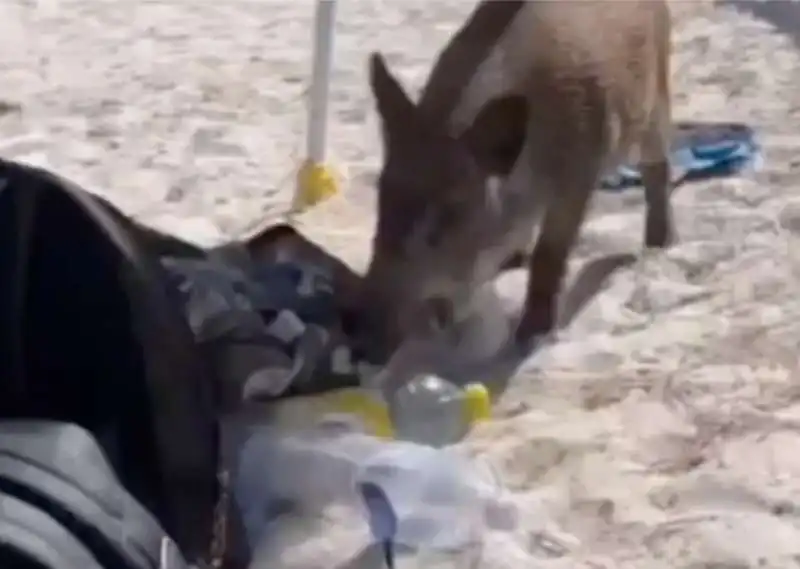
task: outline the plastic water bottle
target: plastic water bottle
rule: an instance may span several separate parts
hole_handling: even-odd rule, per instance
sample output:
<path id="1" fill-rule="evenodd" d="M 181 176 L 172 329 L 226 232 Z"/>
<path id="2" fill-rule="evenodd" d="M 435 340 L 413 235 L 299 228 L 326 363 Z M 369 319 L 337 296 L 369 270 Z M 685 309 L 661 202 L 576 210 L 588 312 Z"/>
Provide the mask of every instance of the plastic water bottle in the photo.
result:
<path id="1" fill-rule="evenodd" d="M 491 405 L 489 393 L 485 386 L 479 383 L 474 383 L 460 387 L 442 378 L 432 375 L 423 375 L 415 378 L 398 389 L 391 397 L 389 403 L 389 410 L 396 438 L 408 441 L 438 447 L 445 446 L 456 442 L 463 438 L 474 424 L 489 419 Z"/>
<path id="2" fill-rule="evenodd" d="M 475 424 L 489 419 L 491 414 L 491 404 L 489 392 L 483 384 L 475 383 L 460 387 L 437 376 L 427 375 L 417 377 L 387 396 L 378 387 L 337 390 L 326 395 L 323 413 L 329 416 L 340 415 L 358 423 L 362 432 L 384 439 L 396 439 L 438 447 L 449 445 L 461 440 Z"/>

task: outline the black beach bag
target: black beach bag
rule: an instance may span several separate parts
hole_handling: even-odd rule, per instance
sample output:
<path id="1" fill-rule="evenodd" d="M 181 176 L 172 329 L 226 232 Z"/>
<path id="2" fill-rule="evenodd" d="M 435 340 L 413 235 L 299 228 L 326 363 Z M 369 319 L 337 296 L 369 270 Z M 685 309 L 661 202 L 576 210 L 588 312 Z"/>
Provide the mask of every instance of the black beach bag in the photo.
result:
<path id="1" fill-rule="evenodd" d="M 218 495 L 218 432 L 213 381 L 178 306 L 172 301 L 148 238 L 122 214 L 78 187 L 46 171 L 0 159 L 0 391 L 0 420 L 45 420 L 79 424 L 97 440 L 115 475 L 133 497 L 151 512 L 191 562 L 205 554 L 211 542 L 214 511 Z M 14 445 L 19 434 L 0 433 L 4 446 Z M 19 511 L 19 497 L 2 497 L 12 510 Z M 193 252 L 192 246 L 173 239 L 176 248 Z M 87 463 L 87 477 L 95 466 Z"/>

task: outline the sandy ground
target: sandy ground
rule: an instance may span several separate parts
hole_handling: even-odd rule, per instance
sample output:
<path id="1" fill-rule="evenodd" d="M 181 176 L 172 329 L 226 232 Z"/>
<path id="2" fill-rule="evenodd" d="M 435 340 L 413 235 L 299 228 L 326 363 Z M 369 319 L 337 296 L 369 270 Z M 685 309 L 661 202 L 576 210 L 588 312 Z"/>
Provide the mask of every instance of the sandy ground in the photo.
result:
<path id="1" fill-rule="evenodd" d="M 674 198 L 681 243 L 667 253 L 615 274 L 602 294 L 560 335 L 559 343 L 538 353 L 514 379 L 499 407 L 499 418 L 469 443 L 495 465 L 525 508 L 526 517 L 513 533 L 489 535 L 482 567 L 786 568 L 800 565 L 800 387 L 796 386 L 800 311 L 796 283 L 800 274 L 800 174 L 795 130 L 800 112 L 800 59 L 792 24 L 800 19 L 800 4 L 776 2 L 717 7 L 682 1 L 677 8 L 674 72 L 676 117 L 746 121 L 757 129 L 766 151 L 763 170 L 747 177 L 685 186 Z M 169 0 L 7 0 L 0 4 L 0 98 L 6 103 L 0 121 L 0 154 L 46 165 L 107 196 L 145 221 L 206 244 L 285 211 L 292 189 L 292 175 L 302 154 L 313 4 L 307 1 L 229 0 L 224 3 Z M 375 119 L 364 76 L 366 51 L 380 48 L 407 83 L 418 88 L 437 49 L 472 7 L 462 0 L 351 0 L 340 4 L 329 140 L 332 158 L 347 174 L 345 194 L 304 219 L 310 233 L 358 266 L 365 259 L 372 225 L 370 187 L 379 160 Z M 599 196 L 575 259 L 575 267 L 601 254 L 639 250 L 642 231 L 641 195 Z M 332 515 L 321 532 L 286 550 L 281 566 L 294 569 L 344 565 L 362 545 L 362 532 Z M 542 547 L 541 531 L 572 535 L 564 549 Z M 511 274 L 500 287 L 510 296 L 518 296 L 523 276 Z"/>

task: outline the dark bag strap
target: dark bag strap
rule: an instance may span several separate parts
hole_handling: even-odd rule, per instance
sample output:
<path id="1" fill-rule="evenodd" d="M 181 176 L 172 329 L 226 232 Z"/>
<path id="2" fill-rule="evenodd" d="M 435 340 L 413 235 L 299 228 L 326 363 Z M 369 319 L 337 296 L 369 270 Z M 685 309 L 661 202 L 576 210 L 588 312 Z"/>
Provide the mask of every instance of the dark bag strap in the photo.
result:
<path id="1" fill-rule="evenodd" d="M 18 184 L 18 172 L 9 171 L 7 176 L 0 177 L 0 243 L 7 245 L 0 247 L 0 339 L 0 360 L 5 377 L 0 384 L 0 416 L 5 416 L 20 408 L 25 396 L 24 378 L 25 374 L 22 352 L 22 335 L 18 333 L 24 318 L 24 298 L 33 221 L 33 216 L 41 185 L 35 181 L 27 185 L 27 192 L 13 191 Z"/>

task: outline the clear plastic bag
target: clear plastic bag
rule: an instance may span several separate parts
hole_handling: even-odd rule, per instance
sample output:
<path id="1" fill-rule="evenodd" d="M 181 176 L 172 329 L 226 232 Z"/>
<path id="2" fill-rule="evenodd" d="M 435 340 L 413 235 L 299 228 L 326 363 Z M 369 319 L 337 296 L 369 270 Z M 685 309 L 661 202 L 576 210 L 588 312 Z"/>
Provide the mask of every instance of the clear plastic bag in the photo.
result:
<path id="1" fill-rule="evenodd" d="M 453 449 L 439 449 L 409 442 L 385 440 L 358 431 L 348 424 L 322 421 L 316 426 L 301 432 L 288 432 L 269 427 L 257 427 L 240 448 L 234 476 L 234 496 L 240 508 L 252 548 L 257 546 L 263 537 L 276 505 L 290 503 L 300 511 L 319 515 L 333 503 L 355 504 L 359 506 L 372 532 L 374 541 L 381 543 L 389 541 L 420 551 L 457 551 L 471 548 L 480 541 L 487 527 L 509 530 L 513 527 L 495 528 L 499 510 L 505 512 L 500 518 L 514 519 L 513 508 L 493 471 Z"/>

